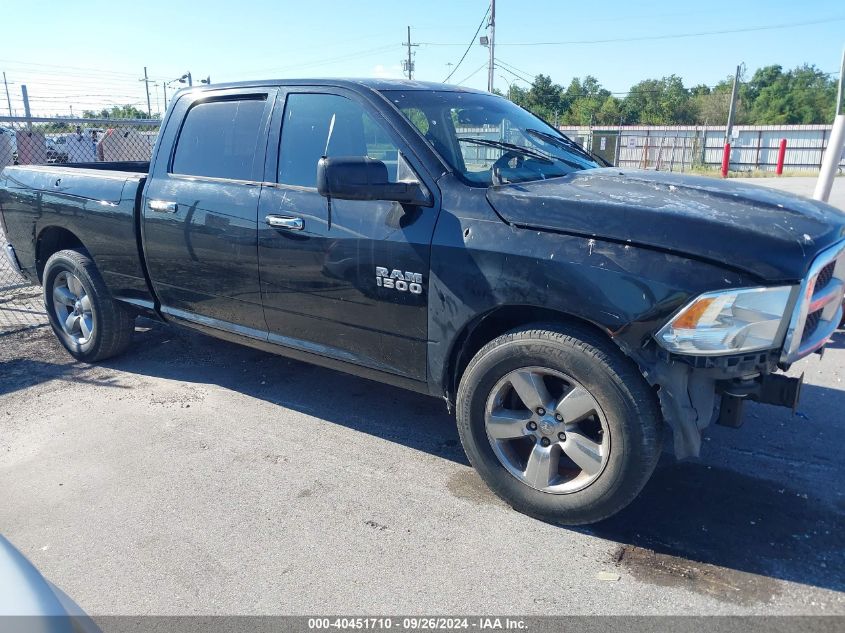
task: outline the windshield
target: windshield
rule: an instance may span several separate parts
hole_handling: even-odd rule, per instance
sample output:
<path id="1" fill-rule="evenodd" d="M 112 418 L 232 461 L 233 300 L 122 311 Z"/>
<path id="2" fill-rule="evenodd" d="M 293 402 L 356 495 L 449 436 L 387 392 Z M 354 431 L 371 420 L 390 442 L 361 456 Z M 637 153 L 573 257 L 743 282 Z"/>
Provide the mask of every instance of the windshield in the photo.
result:
<path id="1" fill-rule="evenodd" d="M 491 185 L 545 179 L 562 176 L 575 171 L 599 167 L 596 160 L 578 145 L 532 114 L 500 96 L 467 92 L 414 90 L 410 91 L 384 91 L 384 95 L 393 102 L 457 174 L 470 185 L 486 187 Z"/>

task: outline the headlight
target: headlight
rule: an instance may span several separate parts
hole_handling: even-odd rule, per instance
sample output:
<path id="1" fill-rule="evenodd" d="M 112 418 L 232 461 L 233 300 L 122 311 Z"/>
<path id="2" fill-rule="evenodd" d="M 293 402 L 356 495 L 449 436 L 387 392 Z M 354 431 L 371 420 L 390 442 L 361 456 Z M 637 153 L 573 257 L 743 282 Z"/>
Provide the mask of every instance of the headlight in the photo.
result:
<path id="1" fill-rule="evenodd" d="M 793 288 L 792 286 L 783 287 L 735 289 L 706 293 L 699 296 L 685 307 L 657 333 L 656 339 L 665 349 L 679 354 L 710 355 L 741 353 L 778 347 L 783 340 L 784 332 L 782 326 Z"/>

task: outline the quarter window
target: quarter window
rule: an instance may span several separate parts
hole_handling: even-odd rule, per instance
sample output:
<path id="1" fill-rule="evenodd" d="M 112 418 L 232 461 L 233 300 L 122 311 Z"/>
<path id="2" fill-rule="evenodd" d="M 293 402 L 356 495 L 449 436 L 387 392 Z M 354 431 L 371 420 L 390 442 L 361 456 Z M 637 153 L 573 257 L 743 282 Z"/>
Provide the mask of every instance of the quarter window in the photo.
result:
<path id="1" fill-rule="evenodd" d="M 266 99 L 266 95 L 261 95 L 256 98 L 202 102 L 192 107 L 188 112 L 177 142 L 171 172 L 177 174 L 244 180 L 253 180 L 253 165 L 259 149 L 259 140 Z"/>

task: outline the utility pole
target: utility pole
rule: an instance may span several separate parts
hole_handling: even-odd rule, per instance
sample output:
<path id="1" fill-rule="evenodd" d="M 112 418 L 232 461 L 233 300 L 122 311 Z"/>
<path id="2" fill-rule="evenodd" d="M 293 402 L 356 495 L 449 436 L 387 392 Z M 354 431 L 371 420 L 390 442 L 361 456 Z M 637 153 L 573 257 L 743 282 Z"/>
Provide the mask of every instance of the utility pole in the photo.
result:
<path id="1" fill-rule="evenodd" d="M 722 159 L 721 172 L 722 177 L 726 178 L 728 174 L 730 166 L 730 162 L 731 146 L 730 142 L 736 109 L 739 81 L 742 65 L 738 65 L 736 71 L 732 89 L 730 105 L 729 108 L 728 119 L 725 130 L 723 155 Z"/>
<path id="2" fill-rule="evenodd" d="M 845 50 L 843 50 L 838 88 L 834 123 L 823 158 L 822 165 L 813 196 L 814 199 L 827 202 L 832 188 L 834 178 L 845 149 L 845 75 Z"/>
<path id="3" fill-rule="evenodd" d="M 5 70 L 3 73 L 3 78 L 5 89 L 9 114 L 9 116 L 13 116 L 10 97 L 9 92 L 7 80 Z"/>
<path id="4" fill-rule="evenodd" d="M 491 0 L 491 8 L 490 19 L 488 24 L 489 38 L 489 52 L 488 75 L 488 92 L 493 92 L 494 88 L 494 74 L 495 60 L 494 52 L 495 32 L 495 0 Z"/>
<path id="5" fill-rule="evenodd" d="M 737 103 L 739 82 L 741 71 L 741 65 L 738 65 L 736 71 L 732 89 L 728 118 L 725 135 L 725 144 L 729 143 L 732 132 L 735 116 Z"/>
<path id="6" fill-rule="evenodd" d="M 166 112 L 167 106 L 167 96 L 166 92 L 167 86 L 166 82 L 162 81 L 162 88 L 164 105 L 164 109 Z"/>
<path id="7" fill-rule="evenodd" d="M 150 82 L 147 72 L 147 67 L 144 67 L 144 77 L 138 81 L 143 81 L 145 84 L 147 104 L 148 104 L 148 118 L 152 118 L 151 115 L 151 107 L 149 86 Z"/>
<path id="8" fill-rule="evenodd" d="M 412 47 L 415 47 L 419 45 L 411 42 L 411 27 L 407 26 L 407 41 L 402 44 L 407 47 L 407 60 L 403 60 L 403 70 L 407 72 L 408 79 L 410 80 L 414 77 L 412 75 L 414 68 L 414 63 L 412 59 Z"/>
<path id="9" fill-rule="evenodd" d="M 30 107 L 27 86 L 23 84 L 21 87 L 25 113 L 25 117 L 28 119 L 27 123 L 27 127 L 31 132 L 32 126 L 30 119 L 31 117 L 31 112 Z"/>

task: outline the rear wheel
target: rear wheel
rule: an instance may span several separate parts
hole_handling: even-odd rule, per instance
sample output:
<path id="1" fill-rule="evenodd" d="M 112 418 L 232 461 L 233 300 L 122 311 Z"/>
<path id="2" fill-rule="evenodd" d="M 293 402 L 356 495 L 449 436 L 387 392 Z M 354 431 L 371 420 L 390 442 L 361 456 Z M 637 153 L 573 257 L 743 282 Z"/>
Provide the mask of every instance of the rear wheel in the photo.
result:
<path id="1" fill-rule="evenodd" d="M 458 429 L 468 457 L 488 486 L 517 510 L 536 517 L 564 524 L 594 523 L 613 514 L 632 501 L 646 483 L 659 459 L 662 437 L 662 419 L 656 397 L 632 361 L 601 336 L 585 327 L 542 326 L 515 330 L 492 341 L 477 353 L 462 376 L 457 401 Z"/>
<path id="2" fill-rule="evenodd" d="M 88 362 L 99 361 L 121 353 L 129 346 L 134 328 L 134 317 L 131 312 L 113 299 L 92 260 L 85 251 L 63 250 L 52 255 L 46 263 L 43 278 L 44 298 L 51 327 L 62 344 L 76 359 Z"/>

